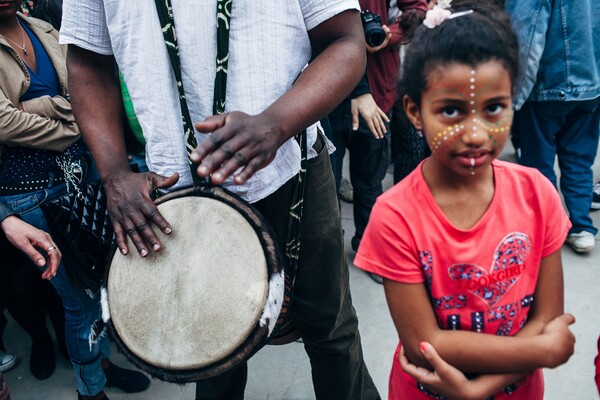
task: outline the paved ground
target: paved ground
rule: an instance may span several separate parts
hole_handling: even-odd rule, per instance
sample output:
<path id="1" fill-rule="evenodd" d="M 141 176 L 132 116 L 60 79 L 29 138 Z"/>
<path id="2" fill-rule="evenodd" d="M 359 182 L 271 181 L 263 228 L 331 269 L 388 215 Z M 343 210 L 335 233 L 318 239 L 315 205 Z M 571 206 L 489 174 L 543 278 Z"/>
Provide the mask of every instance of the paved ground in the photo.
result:
<path id="1" fill-rule="evenodd" d="M 596 340 L 600 331 L 600 312 L 596 311 L 596 305 L 600 304 L 600 292 L 597 287 L 600 282 L 600 244 L 596 238 L 597 244 L 594 253 L 586 256 L 577 255 L 565 246 L 563 254 L 566 288 L 566 310 L 576 315 L 577 321 L 573 328 L 577 338 L 576 352 L 567 364 L 557 369 L 546 371 L 546 400 L 586 400 L 599 399 L 593 380 L 593 359 L 596 353 Z M 353 227 L 351 204 L 342 203 L 342 210 L 354 303 L 358 314 L 366 363 L 383 398 L 387 398 L 387 380 L 393 352 L 397 342 L 396 333 L 387 309 L 382 287 L 371 280 L 369 276 L 352 265 L 354 254 L 350 249 L 349 243 Z M 301 400 L 314 399 L 308 359 L 300 343 L 292 343 L 284 346 L 267 346 L 250 360 L 250 370 L 246 398 L 250 400 L 274 399 Z M 28 336 L 12 321 L 5 332 L 5 341 L 9 349 L 20 357 L 21 362 L 16 368 L 5 374 L 14 400 L 75 399 L 74 380 L 69 363 L 60 357 L 56 372 L 49 380 L 40 382 L 30 375 L 28 365 L 30 342 Z M 154 380 L 149 390 L 141 394 L 127 395 L 116 390 L 106 389 L 110 399 L 122 400 L 161 399 L 194 399 L 194 385 L 175 385 Z M 120 364 L 127 364 L 126 360 L 115 350 L 112 359 Z M 600 226 L 600 211 L 592 213 L 596 226 Z M 594 169 L 596 177 L 600 179 L 600 166 L 598 162 Z M 510 159 L 512 155 L 509 148 L 503 158 Z M 390 185 L 391 176 L 387 175 L 386 185 Z"/>

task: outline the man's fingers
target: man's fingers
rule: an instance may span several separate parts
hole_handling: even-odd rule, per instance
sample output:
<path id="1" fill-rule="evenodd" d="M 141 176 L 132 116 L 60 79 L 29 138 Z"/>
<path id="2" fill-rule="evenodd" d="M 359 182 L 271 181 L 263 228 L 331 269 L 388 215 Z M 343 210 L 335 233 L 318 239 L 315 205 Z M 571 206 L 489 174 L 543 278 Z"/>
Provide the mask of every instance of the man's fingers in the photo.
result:
<path id="1" fill-rule="evenodd" d="M 204 140 L 201 145 L 197 146 L 191 153 L 190 158 L 197 163 L 201 161 L 212 152 L 219 147 L 221 143 L 225 138 L 221 138 L 219 135 L 212 134 L 208 140 Z M 225 126 L 227 114 L 222 114 L 209 117 L 203 121 L 195 124 L 195 128 L 202 133 L 210 133 Z"/>
<path id="2" fill-rule="evenodd" d="M 211 178 L 215 184 L 220 184 L 236 170 L 241 166 L 245 165 L 253 155 L 247 143 L 240 140 L 240 138 L 236 138 L 223 143 L 215 150 L 210 154 L 203 158 L 201 163 L 196 172 L 201 176 L 207 176 L 212 173 Z"/>
<path id="3" fill-rule="evenodd" d="M 138 252 L 141 257 L 146 257 L 149 252 L 143 237 L 138 230 L 146 229 L 147 223 L 145 222 L 140 223 L 140 218 L 137 218 L 138 224 L 129 219 L 124 220 L 122 225 L 125 232 Z"/>
<path id="4" fill-rule="evenodd" d="M 113 228 L 116 238 L 116 242 L 117 246 L 122 254 L 122 255 L 126 255 L 129 253 L 129 249 L 125 232 L 120 223 L 113 223 Z"/>
<path id="5" fill-rule="evenodd" d="M 159 188 L 162 189 L 168 188 L 176 184 L 179 179 L 179 174 L 175 173 L 169 177 L 165 177 L 154 173 L 149 173 L 150 177 L 150 181 L 151 191 L 153 191 Z"/>
<path id="6" fill-rule="evenodd" d="M 237 184 L 243 184 L 249 179 L 259 170 L 264 166 L 264 158 L 255 157 L 245 166 L 241 172 L 234 177 L 234 182 Z"/>
<path id="7" fill-rule="evenodd" d="M 209 133 L 215 130 L 224 126 L 226 121 L 227 113 L 215 115 L 208 117 L 204 120 L 195 124 L 195 128 L 202 133 Z"/>

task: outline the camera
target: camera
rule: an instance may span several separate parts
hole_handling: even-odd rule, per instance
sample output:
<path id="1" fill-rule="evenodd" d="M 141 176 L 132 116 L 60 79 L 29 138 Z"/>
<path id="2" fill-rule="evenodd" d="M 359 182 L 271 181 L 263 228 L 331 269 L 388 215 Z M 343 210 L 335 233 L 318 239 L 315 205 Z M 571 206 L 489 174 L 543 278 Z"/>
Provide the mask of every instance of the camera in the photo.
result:
<path id="1" fill-rule="evenodd" d="M 386 35 L 384 30 L 383 30 L 381 18 L 378 14 L 371 13 L 368 9 L 361 12 L 361 19 L 365 36 L 367 44 L 371 47 L 376 47 L 380 45 L 384 42 Z"/>

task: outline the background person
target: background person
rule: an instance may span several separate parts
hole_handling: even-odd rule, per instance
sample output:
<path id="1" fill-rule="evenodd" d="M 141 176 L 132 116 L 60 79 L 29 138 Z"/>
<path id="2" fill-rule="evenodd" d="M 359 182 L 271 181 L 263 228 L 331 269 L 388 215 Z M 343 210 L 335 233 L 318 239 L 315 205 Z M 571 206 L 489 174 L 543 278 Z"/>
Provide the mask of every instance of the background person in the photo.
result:
<path id="1" fill-rule="evenodd" d="M 3 127 L 0 137 L 0 198 L 25 221 L 41 230 L 50 231 L 40 207 L 42 203 L 67 193 L 66 180 L 71 185 L 77 185 L 74 175 L 84 180 L 94 179 L 95 169 L 84 157 L 87 151 L 69 104 L 66 71 L 66 48 L 58 45 L 58 32 L 45 22 L 17 13 L 23 1 L 14 1 L 0 9 L 0 65 L 2 69 L 0 76 L 0 123 Z M 66 325 L 66 341 L 79 393 L 82 398 L 99 395 L 107 382 L 126 391 L 141 391 L 147 388 L 149 381 L 142 373 L 119 368 L 108 361 L 109 343 L 105 336 L 93 338 L 91 326 L 100 318 L 99 293 L 92 296 L 72 282 L 64 268 L 59 268 L 52 282 L 64 305 Z M 30 181 L 37 181 L 39 185 L 31 185 Z"/>
<path id="2" fill-rule="evenodd" d="M 217 1 L 179 0 L 172 2 L 186 99 L 199 143 L 192 158 L 202 164 L 194 173 L 212 177 L 212 182 L 232 190 L 254 205 L 269 221 L 280 241 L 286 239 L 293 178 L 300 169 L 300 150 L 293 136 L 306 128 L 309 148 L 302 226 L 302 242 L 292 304 L 292 319 L 302 338 L 312 366 L 313 385 L 317 399 L 378 399 L 378 394 L 363 360 L 357 320 L 350 297 L 347 264 L 344 258 L 338 204 L 325 138 L 313 124 L 330 112 L 350 92 L 364 72 L 364 41 L 356 0 L 303 0 L 279 2 L 233 2 L 231 15 L 225 114 L 213 115 L 212 97 L 216 72 Z M 124 235 L 128 234 L 141 257 L 162 249 L 155 228 L 167 234 L 178 228 L 162 218 L 150 196 L 155 189 L 170 190 L 192 184 L 182 125 L 178 93 L 157 15 L 152 7 L 138 7 L 136 3 L 93 0 L 64 1 L 61 41 L 69 44 L 69 72 L 74 110 L 96 161 L 107 192 L 109 209 L 122 254 L 131 252 Z M 146 143 L 146 161 L 150 172 L 138 174 L 129 171 L 119 112 L 119 84 L 114 78 L 115 62 L 124 76 Z M 248 368 L 244 362 L 238 369 L 197 384 L 196 398 L 243 398 Z"/>
<path id="3" fill-rule="evenodd" d="M 594 250 L 596 229 L 589 214 L 593 198 L 593 173 L 591 168 L 596 157 L 600 135 L 600 7 L 598 2 L 590 0 L 575 2 L 560 2 L 545 0 L 505 0 L 505 8 L 519 37 L 520 50 L 524 73 L 516 82 L 515 105 L 517 112 L 514 129 L 518 134 L 519 160 L 521 164 L 539 169 L 555 186 L 559 185 L 572 225 L 565 243 L 577 253 L 588 253 Z M 554 168 L 556 158 L 560 171 L 560 182 L 556 176 Z"/>

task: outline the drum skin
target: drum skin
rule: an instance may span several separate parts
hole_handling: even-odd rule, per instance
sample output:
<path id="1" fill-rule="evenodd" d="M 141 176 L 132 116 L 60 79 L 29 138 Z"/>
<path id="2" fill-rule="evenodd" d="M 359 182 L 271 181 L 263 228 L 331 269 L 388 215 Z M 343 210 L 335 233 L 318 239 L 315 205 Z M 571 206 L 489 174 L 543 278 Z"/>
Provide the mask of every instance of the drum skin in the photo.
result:
<path id="1" fill-rule="evenodd" d="M 282 307 L 287 311 L 289 296 L 284 296 L 284 260 L 270 230 L 258 212 L 236 196 L 218 187 L 182 189 L 157 200 L 159 211 L 173 226 L 173 234 L 159 236 L 163 246 L 161 253 L 151 253 L 143 259 L 135 251 L 124 257 L 116 251 L 107 273 L 105 295 L 110 318 L 108 326 L 119 347 L 134 364 L 157 378 L 172 382 L 189 382 L 217 375 L 246 360 L 266 343 L 275 326 Z"/>

